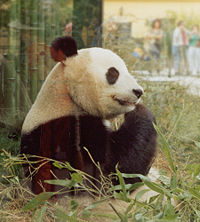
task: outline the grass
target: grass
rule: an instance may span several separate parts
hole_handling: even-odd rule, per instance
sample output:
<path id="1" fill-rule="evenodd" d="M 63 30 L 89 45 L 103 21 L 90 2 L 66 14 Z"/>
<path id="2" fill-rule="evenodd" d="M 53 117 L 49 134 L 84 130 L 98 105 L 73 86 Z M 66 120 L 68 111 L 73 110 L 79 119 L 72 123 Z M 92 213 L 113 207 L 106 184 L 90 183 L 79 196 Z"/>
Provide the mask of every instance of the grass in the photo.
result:
<path id="1" fill-rule="evenodd" d="M 198 111 L 200 107 L 200 98 L 196 96 L 192 96 L 187 94 L 187 89 L 179 86 L 172 83 L 151 83 L 147 82 L 143 84 L 146 92 L 144 98 L 144 103 L 148 105 L 156 116 L 158 128 L 160 129 L 167 141 L 170 147 L 173 157 L 174 161 L 178 164 L 184 164 L 199 163 L 200 158 L 198 158 L 199 149 L 198 144 L 200 140 L 200 114 Z"/>
<path id="2" fill-rule="evenodd" d="M 124 183 L 123 177 L 131 176 L 129 175 L 121 174 L 118 170 L 116 175 L 120 178 L 121 192 L 112 192 L 100 198 L 94 199 L 83 196 L 75 197 L 67 196 L 58 200 L 54 199 L 48 200 L 52 193 L 43 193 L 37 196 L 33 195 L 30 191 L 25 188 L 20 181 L 21 173 L 20 165 L 21 159 L 15 156 L 19 147 L 19 142 L 7 138 L 7 133 L 5 129 L 0 138 L 0 151 L 1 149 L 0 161 L 1 176 L 0 183 L 0 221 L 10 222 L 11 221 L 68 221 L 72 222 L 79 221 L 122 221 L 120 222 L 133 221 L 200 221 L 200 133 L 200 108 L 199 97 L 188 95 L 185 88 L 172 83 L 158 82 L 146 82 L 142 81 L 141 84 L 145 90 L 143 101 L 155 114 L 157 121 L 157 128 L 159 135 L 159 147 L 158 156 L 153 166 L 160 170 L 160 178 L 158 183 L 150 181 L 145 177 L 142 177 L 143 181 L 147 188 L 156 192 L 156 195 L 146 202 L 140 201 L 140 197 L 145 193 L 145 190 L 140 191 L 135 198 L 129 197 L 128 188 Z M 82 179 L 88 176 L 78 171 L 73 171 L 74 175 L 70 182 L 72 186 L 79 187 L 86 190 L 89 188 L 83 186 Z M 109 184 L 110 188 L 114 190 L 117 188 Z M 69 167 L 68 164 L 63 167 Z M 63 181 L 57 181 L 58 184 Z"/>

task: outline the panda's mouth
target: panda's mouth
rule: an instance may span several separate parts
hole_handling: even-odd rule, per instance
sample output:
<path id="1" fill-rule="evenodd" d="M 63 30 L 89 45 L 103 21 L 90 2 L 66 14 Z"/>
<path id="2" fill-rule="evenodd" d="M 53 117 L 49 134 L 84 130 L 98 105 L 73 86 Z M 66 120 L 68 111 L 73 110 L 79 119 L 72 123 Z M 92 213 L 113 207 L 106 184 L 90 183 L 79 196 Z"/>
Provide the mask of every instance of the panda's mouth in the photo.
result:
<path id="1" fill-rule="evenodd" d="M 131 106 L 136 105 L 137 101 L 123 100 L 116 97 L 117 96 L 112 96 L 112 99 L 120 104 L 120 105 L 125 106 Z"/>

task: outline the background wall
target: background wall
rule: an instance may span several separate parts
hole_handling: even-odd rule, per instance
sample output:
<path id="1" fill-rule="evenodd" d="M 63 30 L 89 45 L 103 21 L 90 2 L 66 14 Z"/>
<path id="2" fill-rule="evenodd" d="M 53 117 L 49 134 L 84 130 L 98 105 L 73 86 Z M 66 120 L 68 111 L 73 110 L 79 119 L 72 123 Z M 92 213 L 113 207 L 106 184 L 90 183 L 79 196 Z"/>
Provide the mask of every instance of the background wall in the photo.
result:
<path id="1" fill-rule="evenodd" d="M 143 37 L 145 32 L 147 28 L 145 24 L 147 19 L 164 18 L 168 16 L 168 12 L 173 11 L 179 15 L 185 14 L 189 17 L 193 17 L 194 15 L 198 15 L 200 11 L 200 2 L 196 1 L 149 1 L 127 0 L 121 1 L 119 0 L 104 0 L 104 22 L 116 16 L 120 16 L 119 15 L 121 11 L 125 17 L 126 16 L 128 21 L 129 19 L 132 23 L 132 36 L 137 37 Z"/>

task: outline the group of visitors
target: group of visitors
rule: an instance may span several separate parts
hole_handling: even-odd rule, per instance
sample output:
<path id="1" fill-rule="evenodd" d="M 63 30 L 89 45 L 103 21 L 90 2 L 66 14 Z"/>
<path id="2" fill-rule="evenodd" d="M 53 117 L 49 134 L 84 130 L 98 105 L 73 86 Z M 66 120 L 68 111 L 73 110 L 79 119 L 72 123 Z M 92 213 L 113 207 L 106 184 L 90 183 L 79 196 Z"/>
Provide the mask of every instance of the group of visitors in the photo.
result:
<path id="1" fill-rule="evenodd" d="M 172 34 L 172 42 L 174 62 L 174 70 L 175 74 L 187 74 L 196 75 L 200 74 L 200 38 L 199 27 L 198 25 L 194 25 L 191 30 L 186 29 L 184 21 L 178 21 L 177 25 Z M 161 48 L 163 36 L 163 31 L 161 25 L 161 21 L 158 19 L 154 20 L 150 29 L 146 35 L 144 47 L 150 56 L 154 69 L 156 68 L 158 72 L 159 70 L 160 62 Z"/>
<path id="2" fill-rule="evenodd" d="M 183 73 L 187 74 L 189 73 L 192 75 L 196 75 L 200 73 L 200 38 L 199 27 L 198 25 L 194 25 L 191 30 L 186 29 L 184 22 L 185 21 L 179 21 L 173 33 L 173 44 L 174 64 L 175 74 Z"/>

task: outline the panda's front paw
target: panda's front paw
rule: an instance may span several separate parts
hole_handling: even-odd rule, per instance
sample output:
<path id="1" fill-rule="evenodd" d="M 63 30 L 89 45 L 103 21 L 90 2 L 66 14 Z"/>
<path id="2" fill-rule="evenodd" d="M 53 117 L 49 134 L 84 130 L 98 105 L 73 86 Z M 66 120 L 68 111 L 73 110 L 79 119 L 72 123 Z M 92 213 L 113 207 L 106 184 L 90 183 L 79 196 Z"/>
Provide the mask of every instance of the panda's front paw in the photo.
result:
<path id="1" fill-rule="evenodd" d="M 155 118 L 153 114 L 145 105 L 141 104 L 137 104 L 136 108 L 132 111 L 125 114 L 125 120 L 128 121 L 138 120 L 141 119 L 146 121 L 155 122 Z"/>

